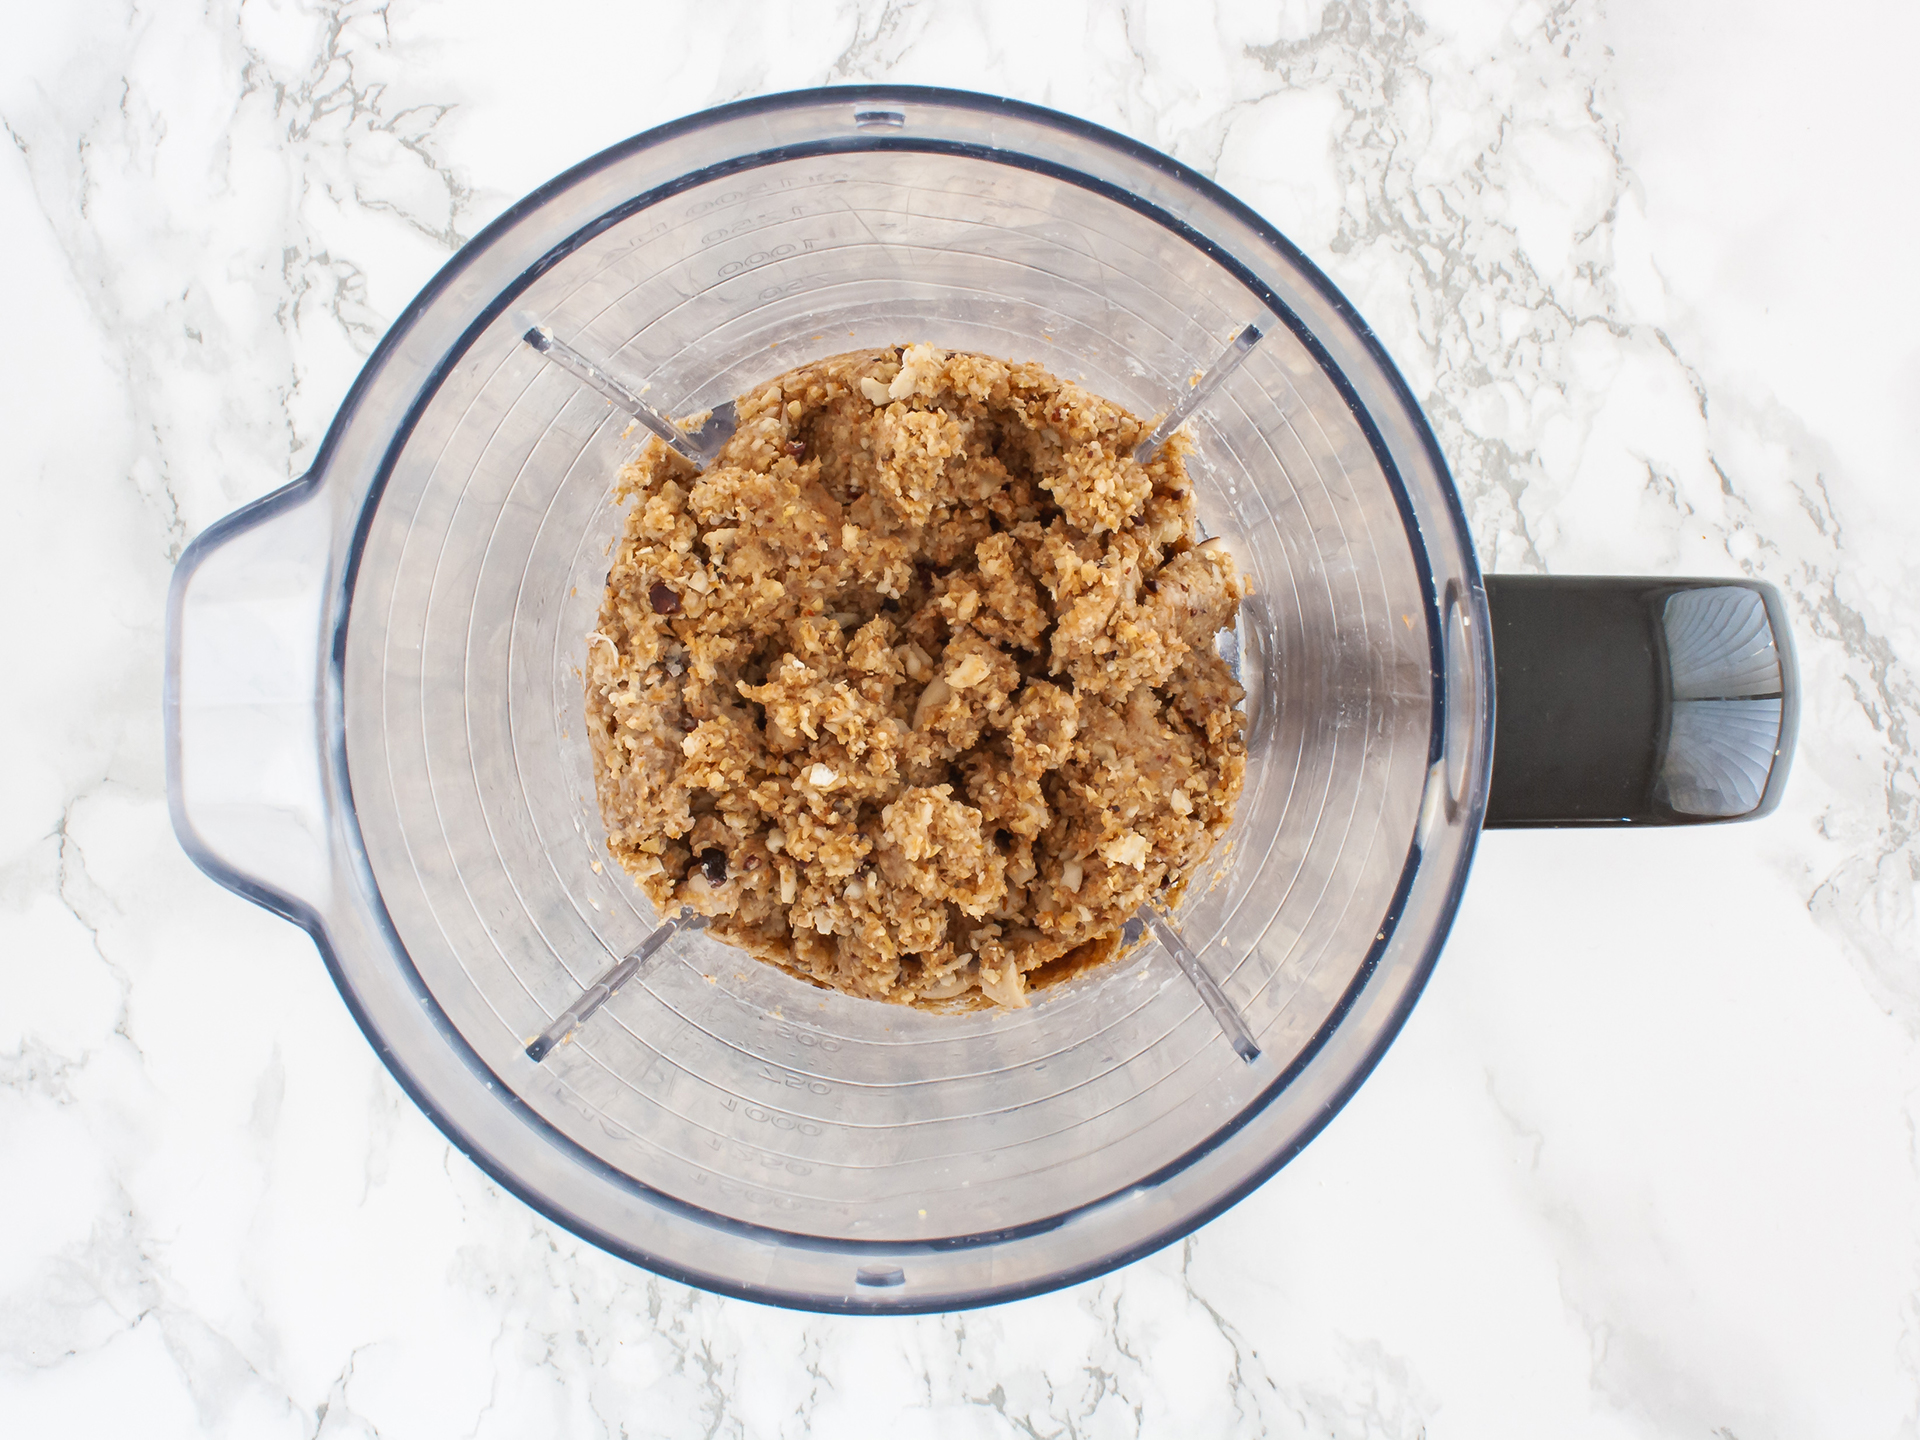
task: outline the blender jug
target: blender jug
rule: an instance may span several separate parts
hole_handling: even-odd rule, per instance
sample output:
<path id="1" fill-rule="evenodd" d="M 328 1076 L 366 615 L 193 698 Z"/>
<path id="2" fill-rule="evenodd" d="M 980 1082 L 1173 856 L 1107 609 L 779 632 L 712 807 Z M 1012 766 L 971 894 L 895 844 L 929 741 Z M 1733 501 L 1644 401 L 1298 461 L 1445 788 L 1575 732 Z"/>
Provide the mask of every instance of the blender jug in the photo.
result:
<path id="1" fill-rule="evenodd" d="M 354 386 L 306 478 L 208 529 L 181 561 L 170 599 L 167 703 L 170 798 L 182 844 L 214 878 L 306 927 L 381 1059 L 438 1126 L 499 1183 L 572 1231 L 658 1272 L 721 1292 L 809 1309 L 910 1312 L 1005 1300 L 1097 1274 L 1186 1234 L 1273 1173 L 1335 1114 L 1398 1030 L 1445 938 L 1482 823 L 1675 823 L 1761 813 L 1777 801 L 1793 731 L 1792 662 L 1776 595 L 1750 582 L 1506 582 L 1484 587 L 1442 455 L 1403 381 L 1345 299 L 1270 226 L 1194 173 L 1121 137 L 1034 107 L 949 91 L 859 87 L 745 101 L 660 128 L 588 160 L 508 211 L 449 263 L 394 326 Z M 1226 644 L 1247 693 L 1249 776 L 1225 849 L 1191 887 L 1174 920 L 1258 1045 L 1245 1062 L 1159 938 L 1038 995 L 1024 1011 L 934 1015 L 823 992 L 700 935 L 683 935 L 539 1063 L 526 1045 L 660 923 L 605 851 L 584 727 L 581 666 L 621 519 L 611 479 L 638 443 L 629 418 L 522 342 L 530 316 L 669 414 L 701 412 L 805 360 L 910 341 L 1034 361 L 1146 416 L 1163 412 L 1247 325 L 1262 338 L 1189 421 L 1201 524 L 1231 547 L 1254 590 Z M 1493 768 L 1495 657 L 1503 703 L 1513 695 L 1513 768 Z"/>

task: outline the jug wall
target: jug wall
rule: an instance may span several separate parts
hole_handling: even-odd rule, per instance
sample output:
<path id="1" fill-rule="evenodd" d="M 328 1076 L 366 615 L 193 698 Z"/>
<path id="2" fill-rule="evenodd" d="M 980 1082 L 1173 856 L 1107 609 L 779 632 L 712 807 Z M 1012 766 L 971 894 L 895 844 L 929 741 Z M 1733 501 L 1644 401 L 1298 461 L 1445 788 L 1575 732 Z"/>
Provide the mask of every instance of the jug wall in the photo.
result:
<path id="1" fill-rule="evenodd" d="M 1365 1074 L 1403 1017 L 1452 917 L 1484 798 L 1492 699 L 1482 597 L 1451 486 L 1403 385 L 1335 291 L 1257 218 L 1163 158 L 1051 115 L 939 92 L 887 91 L 900 125 L 861 126 L 874 96 L 775 97 L 633 142 L 554 182 L 463 252 L 382 345 L 327 444 L 315 481 L 340 519 L 316 747 L 326 761 L 338 882 L 311 921 L 361 1019 L 423 1106 L 504 1184 L 600 1243 L 713 1287 L 831 1308 L 928 1309 L 1059 1284 L 1167 1240 L 1224 1206 L 1304 1144 Z M 1251 1024 L 1264 1055 L 1244 1066 L 1177 970 L 1152 942 L 1011 1012 L 937 1017 L 822 993 L 703 939 L 622 992 L 581 1039 L 535 1067 L 523 1044 L 654 921 L 606 853 L 593 798 L 578 671 L 620 517 L 608 487 L 638 436 L 518 340 L 529 314 L 608 363 L 664 410 L 696 411 L 820 354 L 918 340 L 1036 361 L 1146 415 L 1162 410 L 1247 322 L 1267 338 L 1193 423 L 1201 514 L 1255 581 L 1236 644 L 1250 722 L 1250 781 L 1225 852 L 1176 917 Z"/>

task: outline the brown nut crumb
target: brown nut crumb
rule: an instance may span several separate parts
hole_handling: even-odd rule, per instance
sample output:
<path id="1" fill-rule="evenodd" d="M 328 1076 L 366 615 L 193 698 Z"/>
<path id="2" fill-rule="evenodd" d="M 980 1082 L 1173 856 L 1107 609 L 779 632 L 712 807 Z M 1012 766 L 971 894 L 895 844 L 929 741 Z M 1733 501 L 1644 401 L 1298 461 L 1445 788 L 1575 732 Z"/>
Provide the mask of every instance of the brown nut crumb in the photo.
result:
<path id="1" fill-rule="evenodd" d="M 1037 366 L 919 345 L 831 357 L 783 374 L 738 399 L 739 427 L 715 463 L 698 473 L 655 441 L 619 474 L 618 495 L 632 502 L 586 661 L 586 707 L 609 849 L 663 914 L 687 905 L 713 917 L 712 934 L 802 978 L 849 994 L 943 1009 L 1024 1004 L 1031 985 L 1106 962 L 1126 921 L 1149 897 L 1178 895 L 1226 829 L 1245 779 L 1243 695 L 1214 647 L 1216 632 L 1234 624 L 1245 584 L 1224 546 L 1199 544 L 1180 436 L 1141 467 L 1131 456 L 1149 424 Z"/>

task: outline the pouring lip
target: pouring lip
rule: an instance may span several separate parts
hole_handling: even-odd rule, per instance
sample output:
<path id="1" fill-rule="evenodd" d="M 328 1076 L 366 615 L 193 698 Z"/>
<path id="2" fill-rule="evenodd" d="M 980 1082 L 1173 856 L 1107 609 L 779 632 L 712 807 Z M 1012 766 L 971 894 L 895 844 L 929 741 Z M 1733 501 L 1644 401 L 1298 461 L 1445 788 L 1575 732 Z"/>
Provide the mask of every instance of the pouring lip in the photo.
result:
<path id="1" fill-rule="evenodd" d="M 917 136 L 889 124 L 828 141 L 770 147 L 686 172 L 625 201 L 554 246 L 499 291 L 428 369 L 362 495 L 329 603 L 322 722 L 323 763 L 335 778 L 336 823 L 351 830 L 361 898 L 421 1002 L 438 1007 L 403 945 L 367 864 L 344 746 L 344 664 L 347 623 L 366 540 L 388 478 L 425 406 L 480 334 L 546 269 L 616 220 L 717 176 L 803 156 L 884 150 L 962 153 L 1035 170 L 1101 194 L 1165 225 L 1239 278 L 1307 348 L 1356 418 L 1399 506 L 1425 597 L 1433 687 L 1429 763 L 1444 751 L 1447 710 L 1440 597 L 1403 477 L 1371 412 L 1312 328 L 1252 270 L 1198 229 L 1142 196 L 1129 194 L 1102 178 L 1023 151 Z M 571 188 L 630 157 L 726 122 L 827 103 L 941 106 L 1005 114 L 1053 129 L 1147 167 L 1222 210 L 1251 231 L 1315 291 L 1375 364 L 1432 467 L 1463 558 L 1465 586 L 1484 634 L 1485 599 L 1463 507 L 1431 426 L 1379 339 L 1337 287 L 1291 241 L 1239 200 L 1177 160 L 1115 131 L 1043 107 L 979 92 L 933 87 L 868 84 L 802 89 L 737 101 L 668 122 L 602 150 L 538 187 L 482 228 L 416 295 L 371 353 L 330 423 L 307 476 L 286 489 L 302 495 L 327 482 L 342 438 L 406 339 L 442 296 L 504 236 Z M 396 1079 L 442 1133 L 499 1184 L 549 1219 L 648 1270 L 733 1297 L 828 1313 L 921 1313 L 999 1303 L 1043 1293 L 1105 1273 L 1181 1239 L 1243 1198 L 1295 1156 L 1351 1098 L 1397 1035 L 1433 968 L 1458 906 L 1480 827 L 1473 814 L 1431 933 L 1421 938 L 1391 1012 L 1309 1125 L 1202 1205 L 1098 1258 L 998 1286 L 921 1296 L 908 1286 L 897 1298 L 810 1294 L 705 1272 L 608 1232 L 514 1171 L 448 1112 L 392 1048 L 335 954 L 325 917 L 238 874 L 204 851 L 189 853 L 213 878 L 307 929 L 361 1029 Z M 1113 1204 L 1109 1195 L 1010 1229 L 931 1242 L 838 1240 L 794 1234 L 685 1204 L 607 1166 L 536 1116 L 447 1021 L 442 1029 L 468 1053 L 457 1061 L 492 1078 L 494 1093 L 586 1164 L 626 1186 L 729 1232 L 857 1257 L 952 1253 L 1042 1236 Z M 1377 972 L 1425 857 L 1417 841 L 1410 849 L 1379 935 L 1344 994 L 1308 1045 L 1231 1119 L 1121 1195 L 1159 1185 L 1220 1148 L 1259 1117 L 1341 1026 Z M 1481 689 L 1479 765 L 1465 786 L 1476 805 L 1485 799 L 1493 695 L 1490 674 Z M 212 546 L 232 532 L 202 536 Z"/>

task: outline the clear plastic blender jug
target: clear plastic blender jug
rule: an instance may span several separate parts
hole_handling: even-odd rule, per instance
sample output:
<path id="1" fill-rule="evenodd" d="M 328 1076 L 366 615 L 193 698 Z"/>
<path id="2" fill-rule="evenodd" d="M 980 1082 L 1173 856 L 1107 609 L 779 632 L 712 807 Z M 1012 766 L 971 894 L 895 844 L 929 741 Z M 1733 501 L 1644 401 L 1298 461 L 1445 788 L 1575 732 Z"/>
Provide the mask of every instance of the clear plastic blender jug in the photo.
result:
<path id="1" fill-rule="evenodd" d="M 1489 795 L 1494 683 L 1487 600 L 1443 459 L 1404 384 L 1342 296 L 1267 224 L 1193 173 L 1120 137 L 1036 108 L 945 91 L 867 88 L 808 92 L 731 105 L 649 133 L 592 159 L 516 205 L 455 258 L 395 325 L 356 383 L 307 478 L 209 529 L 182 560 L 171 600 L 168 707 L 171 797 L 182 843 L 211 875 L 309 929 L 357 1019 L 398 1080 L 453 1141 L 505 1187 L 568 1228 L 653 1270 L 721 1292 L 806 1308 L 902 1313 L 1023 1296 L 1098 1273 L 1182 1236 L 1260 1183 L 1313 1136 L 1367 1074 L 1415 999 L 1452 919 Z M 699 935 L 675 944 L 541 1064 L 524 1047 L 658 922 L 604 849 L 583 725 L 580 667 L 619 523 L 611 477 L 637 443 L 627 418 L 520 342 L 530 315 L 674 414 L 703 410 L 811 357 L 912 340 L 1033 360 L 1145 415 L 1160 412 L 1250 323 L 1265 337 L 1192 421 L 1202 522 L 1234 550 L 1255 587 L 1235 639 L 1250 723 L 1249 780 L 1214 884 L 1195 884 L 1176 921 L 1258 1041 L 1259 1059 L 1245 1064 L 1158 942 L 1043 993 L 1025 1011 L 936 1016 L 821 992 Z M 1774 753 L 1791 743 L 1784 642 L 1775 655 Z"/>

